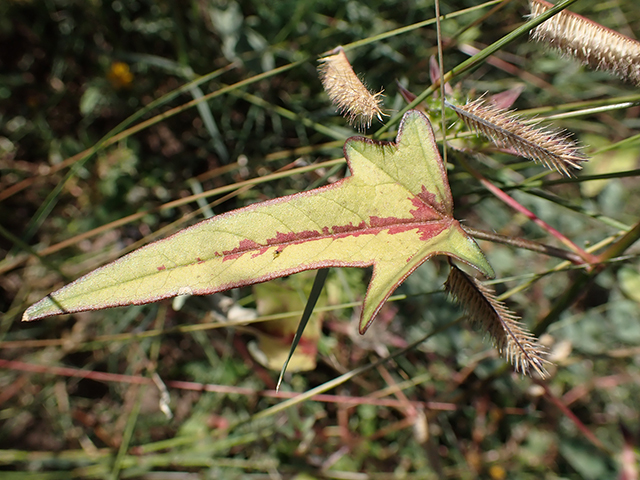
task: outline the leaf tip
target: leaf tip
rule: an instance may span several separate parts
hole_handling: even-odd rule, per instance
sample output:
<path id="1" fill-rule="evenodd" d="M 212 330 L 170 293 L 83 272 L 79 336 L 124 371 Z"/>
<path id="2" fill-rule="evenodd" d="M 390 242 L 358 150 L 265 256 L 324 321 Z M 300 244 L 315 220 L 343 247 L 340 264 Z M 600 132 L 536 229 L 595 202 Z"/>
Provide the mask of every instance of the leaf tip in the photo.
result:
<path id="1" fill-rule="evenodd" d="M 53 294 L 49 294 L 26 309 L 22 316 L 21 321 L 24 322 L 29 322 L 42 319 L 47 317 L 69 313 L 53 296 Z"/>
<path id="2" fill-rule="evenodd" d="M 370 327 L 374 320 L 376 315 L 377 315 L 379 308 L 378 309 L 373 315 L 372 315 L 368 317 L 362 316 L 361 317 L 358 330 L 360 335 L 364 335 Z M 364 313 L 364 308 L 363 310 L 363 315 Z"/>

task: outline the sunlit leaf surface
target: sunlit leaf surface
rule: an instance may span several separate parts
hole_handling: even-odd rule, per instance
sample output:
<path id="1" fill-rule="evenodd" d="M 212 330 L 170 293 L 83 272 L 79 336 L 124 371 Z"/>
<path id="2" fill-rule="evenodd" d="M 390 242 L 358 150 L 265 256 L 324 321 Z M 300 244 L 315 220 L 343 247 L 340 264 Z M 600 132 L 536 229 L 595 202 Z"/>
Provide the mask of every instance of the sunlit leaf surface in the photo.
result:
<path id="1" fill-rule="evenodd" d="M 143 304 L 182 294 L 208 294 L 322 267 L 373 267 L 373 275 L 365 297 L 360 324 L 361 333 L 366 330 L 386 299 L 408 275 L 429 258 L 439 254 L 449 255 L 473 266 L 487 276 L 493 276 L 493 272 L 480 249 L 452 216 L 453 204 L 445 170 L 436 146 L 430 123 L 422 113 L 410 110 L 404 117 L 395 143 L 375 142 L 358 136 L 347 140 L 344 150 L 352 175 L 331 185 L 253 205 L 214 217 L 140 249 L 90 273 L 44 298 L 26 311 L 22 320 L 33 320 L 52 315 L 133 304 Z"/>

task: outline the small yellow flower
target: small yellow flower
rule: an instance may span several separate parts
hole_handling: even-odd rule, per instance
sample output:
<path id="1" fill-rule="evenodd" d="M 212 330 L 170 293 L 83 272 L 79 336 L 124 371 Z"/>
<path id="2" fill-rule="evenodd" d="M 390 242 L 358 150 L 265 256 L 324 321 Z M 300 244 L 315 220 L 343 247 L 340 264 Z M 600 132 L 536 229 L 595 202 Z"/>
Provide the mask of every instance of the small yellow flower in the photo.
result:
<path id="1" fill-rule="evenodd" d="M 504 468 L 498 465 L 492 465 L 489 469 L 489 474 L 492 480 L 504 480 L 506 477 L 506 472 Z"/>
<path id="2" fill-rule="evenodd" d="M 130 70 L 128 64 L 121 62 L 113 62 L 107 74 L 107 78 L 110 82 L 114 89 L 119 89 L 131 87 L 130 86 L 133 80 L 133 75 Z"/>

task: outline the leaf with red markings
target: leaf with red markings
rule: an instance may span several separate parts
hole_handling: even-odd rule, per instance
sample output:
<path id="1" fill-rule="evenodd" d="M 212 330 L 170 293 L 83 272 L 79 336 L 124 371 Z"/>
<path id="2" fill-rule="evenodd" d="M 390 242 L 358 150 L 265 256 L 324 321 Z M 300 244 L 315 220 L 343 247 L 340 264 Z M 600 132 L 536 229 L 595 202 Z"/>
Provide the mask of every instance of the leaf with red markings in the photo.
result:
<path id="1" fill-rule="evenodd" d="M 416 110 L 405 113 L 395 143 L 377 142 L 361 137 L 352 137 L 345 142 L 344 150 L 352 175 L 331 185 L 253 205 L 211 218 L 155 243 L 150 244 L 90 273 L 44 298 L 26 311 L 22 320 L 33 320 L 53 315 L 134 304 L 143 304 L 183 294 L 203 295 L 261 282 L 307 270 L 329 267 L 373 267 L 373 274 L 364 300 L 360 326 L 361 333 L 366 330 L 384 302 L 404 279 L 420 265 L 434 255 L 447 255 L 471 265 L 487 276 L 493 276 L 493 271 L 478 246 L 453 217 L 453 204 L 445 169 L 437 149 L 431 125 L 425 116 Z"/>

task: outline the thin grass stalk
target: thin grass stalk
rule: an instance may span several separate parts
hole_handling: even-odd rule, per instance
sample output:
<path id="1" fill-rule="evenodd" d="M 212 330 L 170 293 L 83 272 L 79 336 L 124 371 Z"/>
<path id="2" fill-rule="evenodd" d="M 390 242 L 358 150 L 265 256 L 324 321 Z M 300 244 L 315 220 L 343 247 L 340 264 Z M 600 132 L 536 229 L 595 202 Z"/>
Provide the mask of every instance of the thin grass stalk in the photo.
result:
<path id="1" fill-rule="evenodd" d="M 432 25 L 436 23 L 436 18 L 431 18 L 433 19 L 426 20 L 375 35 L 347 44 L 343 45 L 344 50 L 347 51 L 364 46 L 380 42 L 385 39 L 411 32 L 424 27 Z M 450 19 L 455 18 L 504 2 L 504 0 L 492 0 L 464 9 L 459 10 L 447 14 L 445 18 Z"/>
<path id="2" fill-rule="evenodd" d="M 136 400 L 128 417 L 124 432 L 123 432 L 120 446 L 112 467 L 111 474 L 109 478 L 113 480 L 117 480 L 124 460 L 130 444 L 141 407 L 143 398 L 146 390 L 146 385 L 132 387 L 132 388 L 139 389 Z"/>
<path id="3" fill-rule="evenodd" d="M 446 84 L 444 81 L 444 74 L 443 70 L 444 66 L 443 48 L 442 41 L 442 33 L 440 19 L 440 0 L 435 0 L 435 6 L 437 34 L 437 42 L 439 71 L 441 118 L 442 142 L 443 156 L 443 163 L 446 170 L 447 160 L 447 144 L 446 140 L 447 132 L 447 127 L 445 115 L 445 88 Z"/>
<path id="4" fill-rule="evenodd" d="M 487 241 L 504 244 L 540 253 L 565 260 L 567 260 L 576 265 L 583 265 L 584 261 L 580 256 L 572 252 L 537 242 L 521 238 L 516 238 L 502 235 L 492 232 L 481 230 L 466 226 L 463 226 L 464 230 L 469 234 L 475 238 Z"/>

